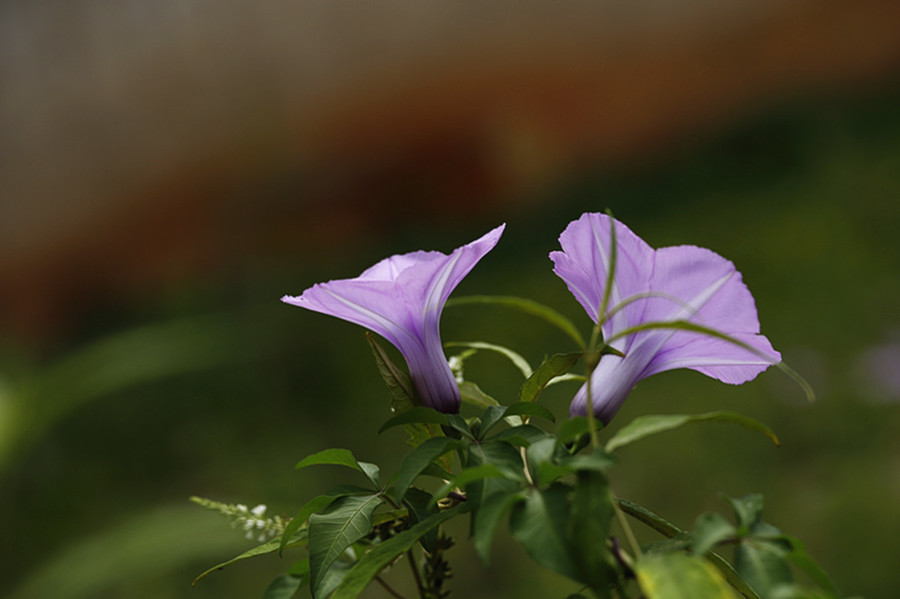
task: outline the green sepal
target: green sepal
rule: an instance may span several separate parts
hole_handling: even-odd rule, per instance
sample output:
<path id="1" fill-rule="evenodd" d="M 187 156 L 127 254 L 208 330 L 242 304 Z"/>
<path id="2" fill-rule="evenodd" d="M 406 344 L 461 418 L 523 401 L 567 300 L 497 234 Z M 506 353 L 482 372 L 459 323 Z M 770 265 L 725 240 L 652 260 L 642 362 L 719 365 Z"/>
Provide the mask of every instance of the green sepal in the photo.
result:
<path id="1" fill-rule="evenodd" d="M 371 332 L 366 331 L 366 338 L 373 352 L 377 368 L 388 389 L 391 400 L 392 413 L 401 414 L 410 410 L 419 405 L 411 378 L 406 372 L 392 362 L 386 351 Z M 420 423 L 410 423 L 403 426 L 409 437 L 408 444 L 412 446 L 417 446 L 426 439 L 439 434 L 436 427 Z"/>
<path id="2" fill-rule="evenodd" d="M 737 413 L 724 411 L 717 411 L 691 415 L 650 415 L 638 417 L 620 429 L 616 433 L 606 444 L 605 450 L 610 453 L 622 447 L 653 435 L 676 429 L 686 424 L 696 422 L 721 422 L 735 424 L 763 434 L 773 441 L 776 446 L 781 444 L 769 427 L 754 419 Z"/>
<path id="3" fill-rule="evenodd" d="M 568 372 L 576 363 L 581 356 L 581 352 L 573 352 L 575 353 L 556 354 L 546 359 L 525 381 L 520 388 L 519 397 L 519 402 L 534 402 L 546 386 L 555 378 Z"/>
<path id="4" fill-rule="evenodd" d="M 703 558 L 681 553 L 646 554 L 635 563 L 635 570 L 640 588 L 648 599 L 737 599 L 735 594 L 717 570 Z"/>

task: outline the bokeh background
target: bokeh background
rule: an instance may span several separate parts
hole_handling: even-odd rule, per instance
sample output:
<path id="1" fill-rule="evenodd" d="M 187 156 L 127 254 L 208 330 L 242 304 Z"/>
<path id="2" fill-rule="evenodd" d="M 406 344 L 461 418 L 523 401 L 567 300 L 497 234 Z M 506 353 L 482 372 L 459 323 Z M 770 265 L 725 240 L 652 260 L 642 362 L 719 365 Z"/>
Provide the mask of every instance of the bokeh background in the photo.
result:
<path id="1" fill-rule="evenodd" d="M 802 539 L 846 594 L 886 597 L 896 594 L 900 486 L 900 6 L 893 0 L 645 0 L 626 2 L 413 3 L 4 0 L 0 16 L 0 596 L 26 598 L 256 597 L 291 561 L 265 557 L 215 573 L 190 590 L 194 575 L 251 545 L 221 519 L 186 502 L 194 494 L 292 515 L 306 499 L 341 479 L 342 472 L 292 470 L 299 458 L 325 447 L 345 447 L 391 471 L 403 450 L 402 434 L 374 435 L 389 406 L 360 329 L 277 301 L 318 281 L 352 276 L 387 255 L 419 249 L 451 250 L 505 221 L 507 234 L 457 291 L 527 296 L 548 303 L 588 328 L 588 320 L 551 271 L 547 255 L 565 225 L 585 211 L 610 209 L 653 246 L 690 243 L 711 248 L 736 262 L 757 299 L 763 331 L 816 389 L 820 400 L 810 406 L 789 379 L 774 371 L 743 387 L 728 387 L 692 372 L 668 372 L 641 383 L 612 426 L 644 413 L 735 409 L 768 422 L 783 439 L 779 449 L 743 431 L 711 426 L 680 430 L 623 451 L 614 482 L 618 494 L 652 507 L 687 528 L 701 509 L 728 510 L 716 494 L 765 493 L 768 520 Z M 571 587 L 556 575 L 523 564 L 524 554 L 502 534 L 489 569 L 455 549 L 455 590 L 479 597 L 564 597 Z M 492 308 L 458 307 L 444 312 L 444 338 L 508 343 L 536 364 L 545 353 L 571 350 L 567 340 L 538 320 Z M 501 400 L 517 389 L 516 370 L 487 354 L 473 359 L 467 374 Z M 559 385 L 546 393 L 547 405 L 562 416 L 574 388 Z"/>

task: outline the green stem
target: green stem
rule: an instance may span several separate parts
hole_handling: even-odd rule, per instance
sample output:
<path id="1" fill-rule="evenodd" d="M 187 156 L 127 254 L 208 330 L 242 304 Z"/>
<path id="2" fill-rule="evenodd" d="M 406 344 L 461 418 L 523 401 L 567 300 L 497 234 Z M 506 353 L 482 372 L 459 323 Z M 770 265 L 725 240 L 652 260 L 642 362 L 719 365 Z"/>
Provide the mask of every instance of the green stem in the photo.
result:
<path id="1" fill-rule="evenodd" d="M 617 519 L 621 528 L 622 528 L 626 538 L 634 553 L 637 559 L 642 559 L 642 552 L 634 534 L 621 508 L 620 507 L 618 498 L 613 495 L 612 498 L 612 504 L 616 513 Z"/>
<path id="2" fill-rule="evenodd" d="M 376 576 L 375 581 L 391 595 L 399 599 L 407 599 L 394 589 L 380 576 Z"/>
<path id="3" fill-rule="evenodd" d="M 416 565 L 414 555 L 412 549 L 409 549 L 406 553 L 413 575 L 419 595 L 420 599 L 426 599 L 426 594 L 421 575 L 418 566 Z"/>

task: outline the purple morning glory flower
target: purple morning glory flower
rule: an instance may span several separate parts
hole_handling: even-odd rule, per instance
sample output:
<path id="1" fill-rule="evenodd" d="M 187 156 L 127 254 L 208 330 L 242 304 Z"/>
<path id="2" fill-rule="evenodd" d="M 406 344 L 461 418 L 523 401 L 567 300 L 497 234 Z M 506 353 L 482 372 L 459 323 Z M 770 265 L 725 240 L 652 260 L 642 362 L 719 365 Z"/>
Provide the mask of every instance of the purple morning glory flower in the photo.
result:
<path id="1" fill-rule="evenodd" d="M 587 213 L 569 224 L 559 239 L 563 250 L 550 253 L 554 269 L 596 324 L 604 293 L 610 261 L 611 221 L 615 226 L 617 246 L 614 276 L 602 329 L 603 337 L 625 356 L 605 354 L 591 375 L 591 398 L 595 416 L 605 424 L 611 420 L 637 382 L 656 373 L 677 368 L 689 368 L 727 383 L 739 384 L 750 380 L 780 359 L 780 355 L 759 331 L 759 323 L 753 298 L 733 264 L 710 250 L 694 246 L 676 246 L 653 249 L 623 224 L 603 214 Z M 697 332 L 672 329 L 650 329 L 621 335 L 629 328 L 652 322 L 670 322 L 678 320 L 691 322 L 725 334 L 751 347 L 753 351 L 724 339 Z M 577 393 L 570 406 L 570 415 L 587 415 L 587 387 L 586 383 Z"/>
<path id="2" fill-rule="evenodd" d="M 390 257 L 379 262 L 354 279 L 335 280 L 315 285 L 296 297 L 286 295 L 281 301 L 349 321 L 376 332 L 396 346 L 407 362 L 417 394 L 424 405 L 446 413 L 457 413 L 460 406 L 460 391 L 443 351 L 439 329 L 441 312 L 452 291 L 484 255 L 496 246 L 505 226 L 501 225 L 480 238 L 447 254 L 435 251 L 419 251 Z"/>

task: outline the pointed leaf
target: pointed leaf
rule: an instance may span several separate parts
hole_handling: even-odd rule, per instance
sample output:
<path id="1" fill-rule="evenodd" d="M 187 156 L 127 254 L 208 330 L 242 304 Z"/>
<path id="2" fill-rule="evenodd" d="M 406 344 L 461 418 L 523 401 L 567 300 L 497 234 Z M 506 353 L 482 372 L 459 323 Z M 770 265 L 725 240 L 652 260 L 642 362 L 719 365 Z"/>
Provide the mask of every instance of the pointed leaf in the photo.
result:
<path id="1" fill-rule="evenodd" d="M 728 502 L 729 502 L 734 510 L 736 519 L 744 534 L 751 532 L 758 523 L 761 522 L 761 516 L 764 504 L 764 500 L 762 494 L 750 494 L 735 498 L 722 494 L 719 495 Z"/>
<path id="2" fill-rule="evenodd" d="M 506 491 L 494 493 L 484 499 L 473 515 L 473 525 L 472 530 L 476 549 L 484 564 L 488 566 L 492 540 L 498 524 L 504 515 L 517 503 L 525 499 L 525 492 L 519 489 L 513 489 Z"/>
<path id="3" fill-rule="evenodd" d="M 406 491 L 420 473 L 439 456 L 463 446 L 461 441 L 447 437 L 435 437 L 424 442 L 407 455 L 402 463 L 397 475 L 394 492 L 395 498 L 401 502 Z"/>
<path id="4" fill-rule="evenodd" d="M 336 501 L 327 513 L 310 515 L 309 532 L 309 545 L 311 586 L 314 597 L 320 597 L 324 576 L 338 557 L 352 544 L 368 534 L 372 526 L 373 511 L 384 501 L 380 494 L 363 496 L 351 496 L 343 497 Z"/>
<path id="5" fill-rule="evenodd" d="M 445 521 L 465 511 L 468 507 L 463 503 L 449 509 L 438 512 L 408 529 L 381 543 L 361 557 L 336 588 L 330 599 L 354 599 L 367 587 L 374 577 L 393 561 L 396 557 L 412 548 L 419 539 Z"/>
<path id="6" fill-rule="evenodd" d="M 554 378 L 566 373 L 572 368 L 581 356 L 580 352 L 574 353 L 556 354 L 548 358 L 526 379 L 521 388 L 519 394 L 519 402 L 531 402 L 535 401 L 541 392 Z"/>
<path id="7" fill-rule="evenodd" d="M 759 432 L 770 438 L 776 445 L 780 444 L 776 436 L 768 427 L 756 420 L 743 415 L 731 412 L 719 411 L 693 415 L 651 415 L 638 417 L 620 429 L 607 443 L 605 449 L 610 453 L 621 447 L 653 435 L 675 429 L 692 422 L 722 422 L 734 424 Z"/>
<path id="8" fill-rule="evenodd" d="M 611 575 L 608 560 L 607 540 L 614 509 L 608 482 L 603 474 L 595 471 L 583 471 L 578 473 L 572 505 L 571 527 L 575 561 L 579 574 L 579 580 L 597 589 L 607 588 Z"/>
<path id="9" fill-rule="evenodd" d="M 693 537 L 692 552 L 696 555 L 702 556 L 722 541 L 734 537 L 737 532 L 734 526 L 723 515 L 713 512 L 707 512 L 700 515 L 696 520 L 692 537 Z"/>
<path id="10" fill-rule="evenodd" d="M 483 342 L 448 342 L 444 344 L 447 347 L 465 347 L 475 349 L 493 351 L 502 355 L 512 362 L 520 371 L 526 379 L 532 374 L 532 369 L 528 362 L 518 353 L 510 349 L 500 345 Z"/>
<path id="11" fill-rule="evenodd" d="M 649 509 L 633 502 L 619 498 L 615 499 L 617 506 L 626 514 L 645 524 L 669 539 L 680 536 L 684 537 L 687 533 Z M 716 553 L 710 552 L 706 557 L 719 571 L 723 575 L 730 585 L 748 599 L 760 599 L 759 595 L 739 574 L 730 563 Z"/>
<path id="12" fill-rule="evenodd" d="M 743 539 L 735 549 L 734 560 L 734 565 L 739 574 L 755 589 L 764 597 L 768 597 L 777 586 L 794 581 L 790 566 L 785 557 L 786 553 L 785 547 L 776 542 L 748 537 Z"/>
<path id="13" fill-rule="evenodd" d="M 309 500 L 301 508 L 295 517 L 290 520 L 286 526 L 281 538 L 281 543 L 279 549 L 279 555 L 281 555 L 288 544 L 289 540 L 293 538 L 296 532 L 305 526 L 310 515 L 324 509 L 338 498 L 349 495 L 359 495 L 372 494 L 376 490 L 363 488 L 353 485 L 343 485 L 333 488 L 326 492 Z"/>
<path id="14" fill-rule="evenodd" d="M 554 309 L 529 299 L 510 296 L 495 296 L 478 295 L 452 298 L 447 302 L 446 306 L 450 306 L 470 304 L 484 304 L 510 307 L 541 318 L 559 329 L 572 339 L 581 349 L 586 346 L 585 340 L 570 320 Z"/>
<path id="15" fill-rule="evenodd" d="M 490 438 L 490 441 L 503 441 L 513 445 L 526 447 L 540 440 L 552 437 L 552 435 L 533 425 L 529 424 L 524 424 L 504 430 Z"/>
<path id="16" fill-rule="evenodd" d="M 298 462 L 295 468 L 300 469 L 313 465 L 341 465 L 363 472 L 353 454 L 348 449 L 334 449 L 327 449 L 311 455 Z"/>
<path id="17" fill-rule="evenodd" d="M 842 596 L 840 592 L 828 575 L 808 554 L 802 543 L 797 539 L 790 537 L 783 537 L 783 540 L 790 544 L 791 549 L 787 556 L 789 561 L 807 573 L 813 581 L 821 587 L 827 592 L 836 597 Z"/>
<path id="18" fill-rule="evenodd" d="M 262 599 L 291 599 L 296 593 L 302 585 L 304 581 L 304 577 L 287 574 L 284 574 L 274 579 L 265 592 Z"/>
<path id="19" fill-rule="evenodd" d="M 541 405 L 529 402 L 519 402 L 510 405 L 505 412 L 505 417 L 517 415 L 520 416 L 531 416 L 540 417 L 548 420 L 551 422 L 555 422 L 555 418 L 552 413 L 548 409 Z"/>
<path id="20" fill-rule="evenodd" d="M 737 599 L 734 593 L 719 573 L 704 558 L 678 553 L 647 554 L 635 564 L 636 575 L 641 589 L 648 599 Z"/>
<path id="21" fill-rule="evenodd" d="M 192 586 L 196 585 L 198 581 L 214 571 L 222 569 L 234 563 L 262 555 L 278 551 L 280 547 L 280 539 L 273 539 L 246 551 L 233 558 L 220 563 L 206 570 L 196 577 L 192 583 Z M 287 545 L 286 548 L 296 547 L 307 543 L 307 529 L 300 529 Z"/>
<path id="22" fill-rule="evenodd" d="M 573 565 L 573 551 L 567 534 L 568 528 L 569 504 L 567 497 L 567 489 L 558 484 L 545 490 L 532 489 L 523 502 L 516 504 L 512 511 L 510 519 L 510 529 L 513 536 L 533 559 L 540 564 L 561 574 L 577 579 L 578 574 Z"/>
<path id="23" fill-rule="evenodd" d="M 508 408 L 505 406 L 490 406 L 485 409 L 482 415 L 477 438 L 482 440 L 490 431 L 504 416 Z"/>
<path id="24" fill-rule="evenodd" d="M 590 431 L 590 421 L 585 417 L 578 416 L 562 422 L 557 428 L 556 435 L 560 444 L 567 444 L 584 435 L 588 435 Z M 596 420 L 598 430 L 603 424 Z"/>

